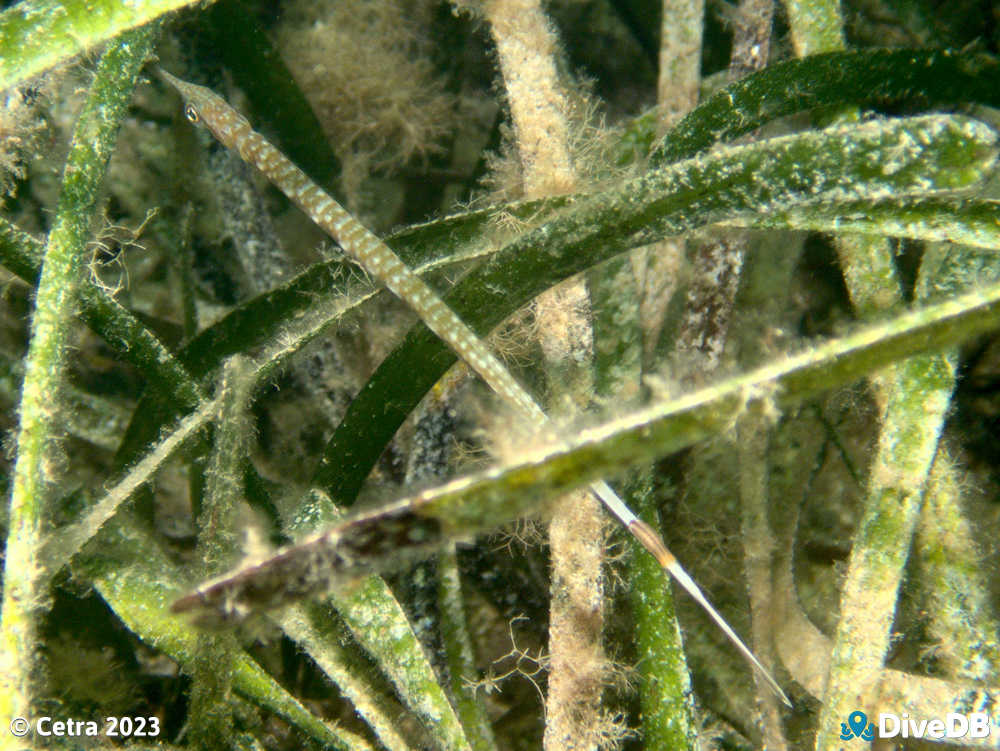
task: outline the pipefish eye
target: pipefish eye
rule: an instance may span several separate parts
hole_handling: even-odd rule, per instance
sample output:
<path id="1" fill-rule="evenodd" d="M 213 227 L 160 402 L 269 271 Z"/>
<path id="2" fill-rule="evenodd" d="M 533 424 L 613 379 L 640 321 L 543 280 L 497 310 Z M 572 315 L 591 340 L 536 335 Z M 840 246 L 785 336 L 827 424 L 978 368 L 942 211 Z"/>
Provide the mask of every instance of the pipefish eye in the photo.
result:
<path id="1" fill-rule="evenodd" d="M 198 123 L 200 119 L 199 113 L 194 106 L 188 103 L 184 108 L 184 114 L 188 121 L 194 124 Z"/>

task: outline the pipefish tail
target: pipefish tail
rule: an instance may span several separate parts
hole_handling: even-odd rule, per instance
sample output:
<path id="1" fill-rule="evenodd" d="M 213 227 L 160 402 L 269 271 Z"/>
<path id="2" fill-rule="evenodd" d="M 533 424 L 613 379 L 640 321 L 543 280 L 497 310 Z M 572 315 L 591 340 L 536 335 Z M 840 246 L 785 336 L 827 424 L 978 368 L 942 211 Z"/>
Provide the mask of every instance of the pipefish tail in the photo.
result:
<path id="1" fill-rule="evenodd" d="M 538 404 L 483 342 L 446 304 L 435 291 L 418 276 L 384 242 L 351 215 L 273 145 L 253 129 L 249 121 L 208 88 L 185 82 L 160 69 L 160 76 L 178 91 L 185 103 L 185 115 L 190 122 L 203 124 L 219 142 L 236 152 L 244 161 L 256 168 L 375 278 L 409 306 L 494 392 L 534 422 L 543 425 L 550 436 L 555 437 L 554 427 Z M 270 589 L 263 580 L 282 571 L 295 578 L 297 557 L 336 561 L 329 544 L 343 544 L 346 529 L 280 552 L 271 565 L 265 562 L 214 581 L 173 604 L 176 612 L 230 609 L 221 615 L 232 618 L 253 610 L 275 607 L 296 596 L 303 596 L 319 589 L 318 584 L 302 581 L 287 595 L 251 596 L 255 588 Z M 701 606 L 788 707 L 792 705 L 778 684 L 713 606 L 652 529 L 639 519 L 605 481 L 596 481 L 589 489 L 605 506 Z"/>

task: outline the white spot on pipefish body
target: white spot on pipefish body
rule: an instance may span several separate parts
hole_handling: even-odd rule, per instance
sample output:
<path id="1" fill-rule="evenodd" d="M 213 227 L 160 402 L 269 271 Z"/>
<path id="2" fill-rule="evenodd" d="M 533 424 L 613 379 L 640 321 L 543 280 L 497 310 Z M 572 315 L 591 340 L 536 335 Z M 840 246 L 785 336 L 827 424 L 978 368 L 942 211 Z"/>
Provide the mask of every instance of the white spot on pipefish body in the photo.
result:
<path id="1" fill-rule="evenodd" d="M 325 197 L 321 190 L 313 183 L 310 181 L 305 184 L 304 189 L 300 193 L 300 199 L 303 203 L 310 204 L 316 204 L 318 197 Z M 313 207 L 317 210 L 322 210 L 326 207 L 322 201 Z"/>
<path id="2" fill-rule="evenodd" d="M 281 189 L 293 195 L 297 195 L 301 193 L 301 186 L 294 181 L 295 173 L 295 169 L 288 161 L 280 161 L 271 174 L 272 179 L 278 184 L 282 184 L 286 186 Z"/>

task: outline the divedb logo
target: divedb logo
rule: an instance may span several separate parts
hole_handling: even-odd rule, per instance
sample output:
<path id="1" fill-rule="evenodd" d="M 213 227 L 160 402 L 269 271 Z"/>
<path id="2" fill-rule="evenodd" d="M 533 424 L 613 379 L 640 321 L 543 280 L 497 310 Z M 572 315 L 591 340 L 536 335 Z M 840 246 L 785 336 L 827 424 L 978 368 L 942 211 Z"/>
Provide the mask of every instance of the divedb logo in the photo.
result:
<path id="1" fill-rule="evenodd" d="M 870 741 L 875 737 L 886 738 L 907 738 L 937 740 L 960 738 L 980 739 L 988 737 L 996 727 L 988 714 L 983 712 L 966 714 L 948 713 L 944 718 L 924 719 L 914 719 L 907 714 L 879 713 L 877 726 L 869 722 L 865 712 L 855 711 L 848 716 L 847 722 L 841 724 L 841 732 L 840 739 L 845 741 L 855 739 Z"/>
<path id="2" fill-rule="evenodd" d="M 860 711 L 854 711 L 848 717 L 847 723 L 841 723 L 841 740 L 850 740 L 854 738 L 858 738 L 867 741 L 873 740 L 874 736 L 874 726 L 869 722 L 865 713 Z"/>

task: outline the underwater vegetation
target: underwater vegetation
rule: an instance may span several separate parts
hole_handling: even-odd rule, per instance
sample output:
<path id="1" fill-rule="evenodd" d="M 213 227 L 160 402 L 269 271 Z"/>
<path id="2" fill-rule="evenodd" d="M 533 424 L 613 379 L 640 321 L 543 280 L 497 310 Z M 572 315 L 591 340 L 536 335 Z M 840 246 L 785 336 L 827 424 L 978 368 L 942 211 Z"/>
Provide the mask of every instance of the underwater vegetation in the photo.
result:
<path id="1" fill-rule="evenodd" d="M 875 745 L 865 723 L 887 713 L 923 720 L 1000 714 L 998 370 L 1000 366 L 1000 205 L 995 200 L 1000 96 L 995 10 L 989 4 L 806 0 L 652 4 L 643 0 L 344 0 L 333 2 L 25 0 L 0 11 L 0 399 L 5 433 L 0 678 L 0 748 L 221 749 L 861 749 Z M 264 147 L 225 149 L 160 70 L 216 92 L 339 204 L 330 236 L 251 166 Z M 659 563 L 586 490 L 605 481 L 656 532 L 790 698 L 788 706 L 682 589 L 675 596 Z M 382 242 L 444 299 L 463 327 L 448 345 L 423 286 L 391 295 L 363 250 Z M 958 747 L 997 748 L 994 736 L 934 739 Z M 927 748 L 929 740 L 895 738 L 898 748 Z M 374 233 L 358 252 L 356 220 Z M 499 361 L 483 360 L 480 336 Z"/>

